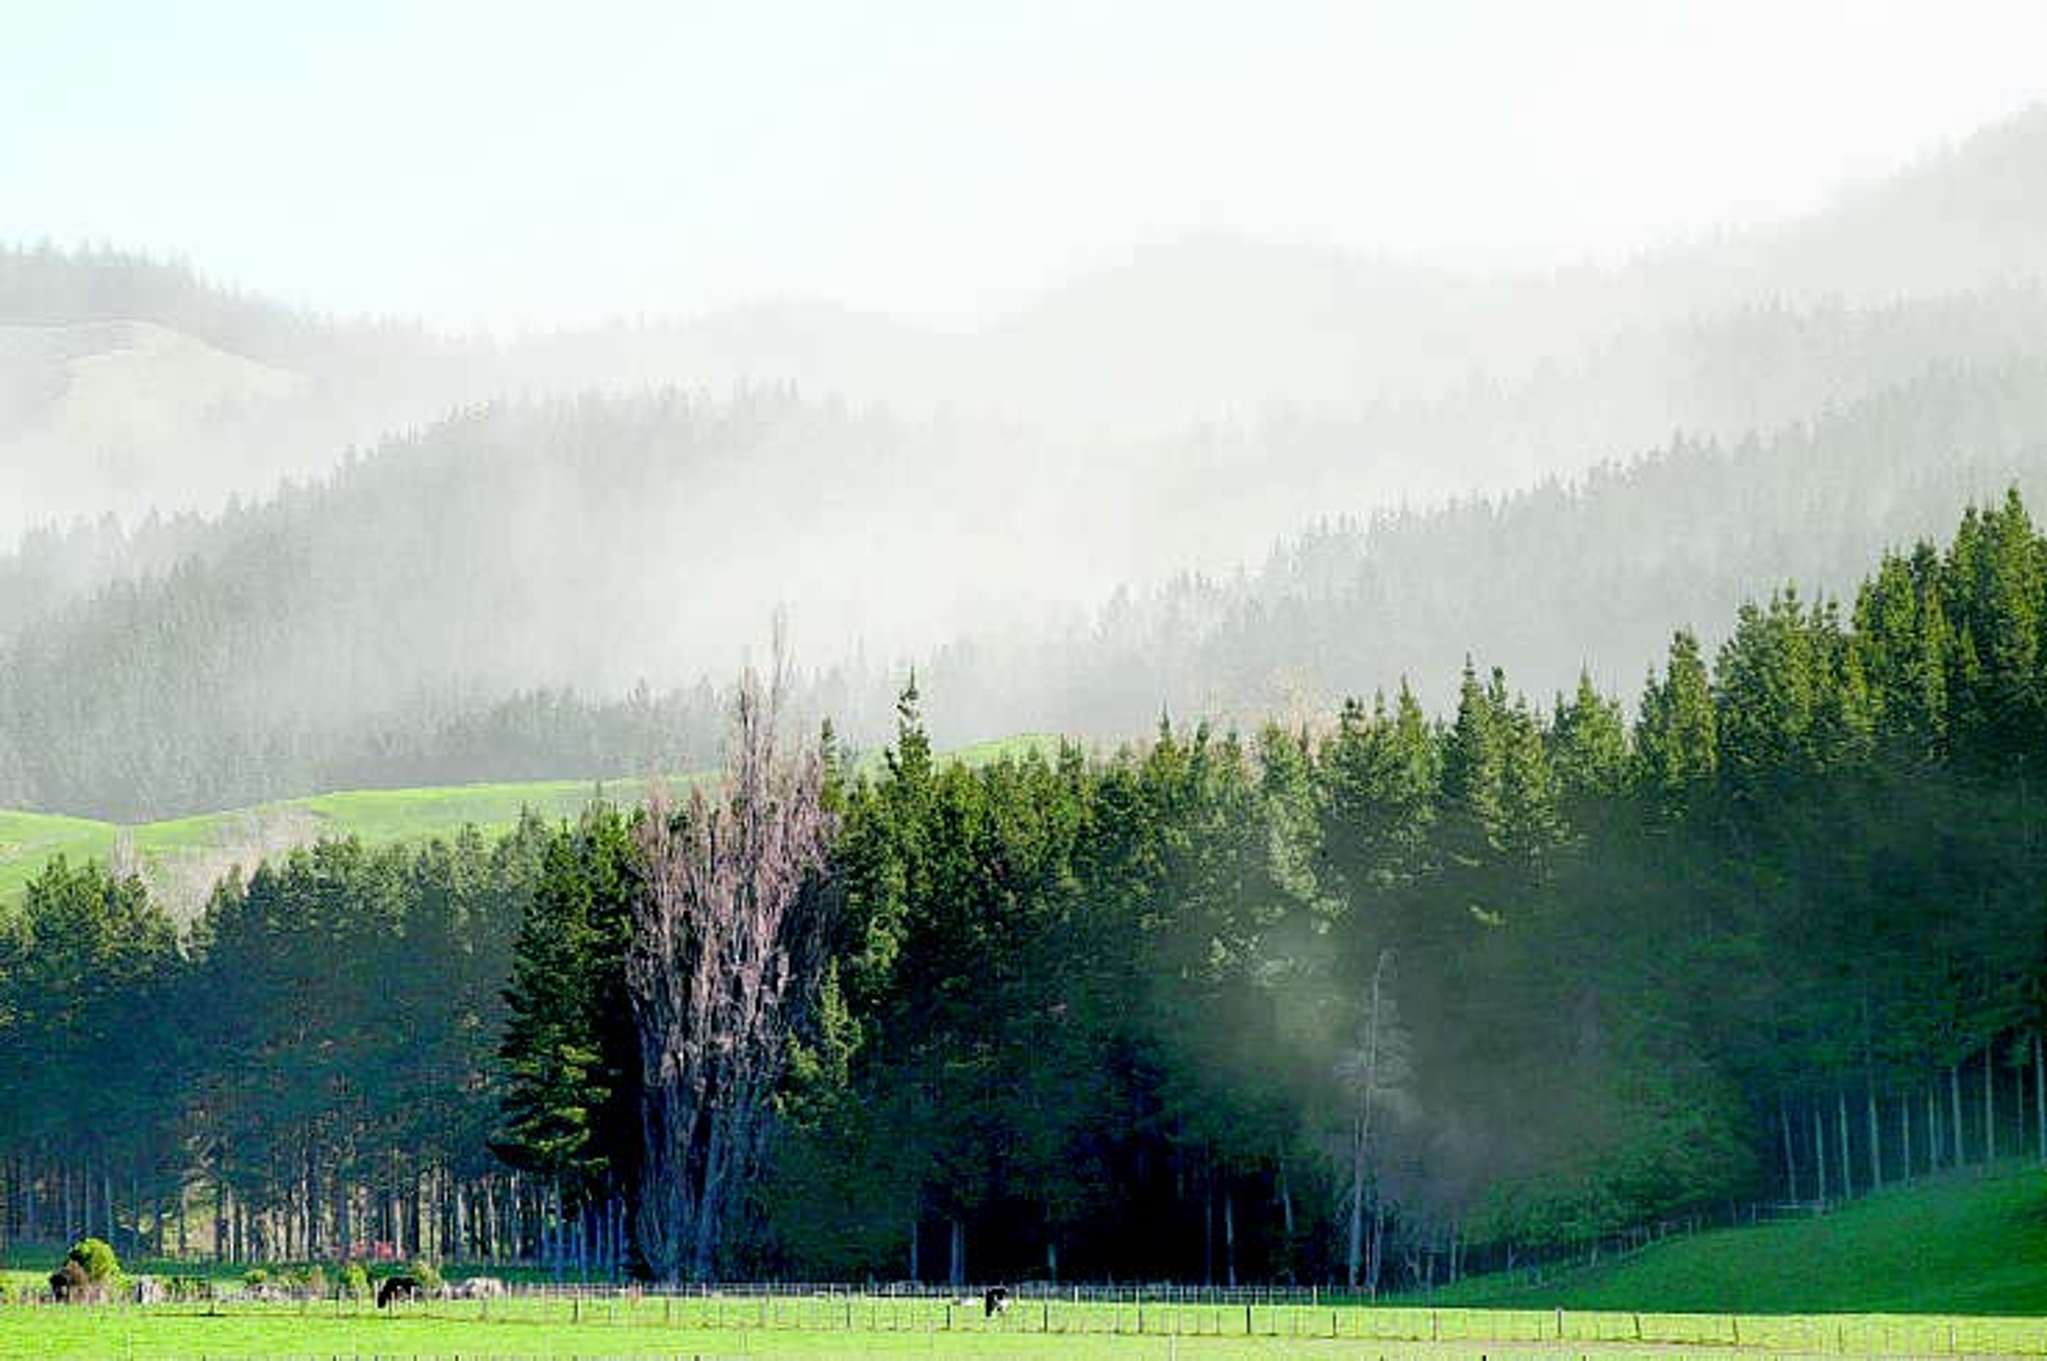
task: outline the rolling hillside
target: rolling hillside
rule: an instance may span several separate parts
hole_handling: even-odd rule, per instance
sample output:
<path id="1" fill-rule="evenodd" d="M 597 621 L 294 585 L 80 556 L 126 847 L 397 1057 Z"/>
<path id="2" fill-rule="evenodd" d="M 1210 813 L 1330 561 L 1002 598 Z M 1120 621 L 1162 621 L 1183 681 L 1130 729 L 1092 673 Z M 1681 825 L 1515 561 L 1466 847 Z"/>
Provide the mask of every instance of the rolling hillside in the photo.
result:
<path id="1" fill-rule="evenodd" d="M 131 825 L 26 812 L 0 811 L 0 912 L 18 902 L 25 886 L 44 865 L 59 855 L 75 860 L 128 857 L 175 916 L 187 917 L 202 907 L 213 885 L 231 866 L 278 854 L 324 837 L 356 836 L 371 844 L 424 840 L 474 827 L 488 835 L 509 829 L 527 809 L 549 820 L 572 818 L 599 796 L 632 803 L 644 798 L 648 782 L 636 777 L 608 781 L 564 780 L 345 791 L 184 818 Z M 1023 735 L 958 748 L 940 758 L 974 765 L 1031 752 L 1055 753 L 1061 739 L 1044 735 Z M 678 791 L 710 777 L 704 772 L 672 777 Z M 879 753 L 861 756 L 858 766 L 877 764 Z"/>
<path id="2" fill-rule="evenodd" d="M 1603 687 L 1631 693 L 1674 620 L 1707 623 L 1787 580 L 1837 590 L 1881 549 L 1951 521 L 1963 504 L 2019 485 L 2038 502 L 2047 456 L 2043 110 L 2031 111 L 1803 222 L 1537 283 L 1424 277 L 1334 253 L 1211 241 L 1148 249 L 944 350 L 860 316 L 789 305 L 718 318 L 473 347 L 390 326 L 321 323 L 128 258 L 0 252 L 0 352 L 0 507 L 30 500 L 8 442 L 62 437 L 136 486 L 161 473 L 183 488 L 223 477 L 244 434 L 324 430 L 315 408 L 382 430 L 508 393 L 381 440 L 369 453 L 213 514 L 42 531 L 0 559 L 0 804 L 137 822 L 342 788 L 692 768 L 710 758 L 723 717 L 713 692 L 784 607 L 813 680 L 801 707 L 863 741 L 882 734 L 906 664 L 921 659 L 939 741 L 1033 728 L 1114 736 L 1144 730 L 1162 709 L 1250 721 L 1412 679 L 1435 685 L 1475 650 L 1540 696 L 1590 670 Z M 101 422 L 132 380 L 185 435 L 157 440 Z M 1130 395 L 1133 422 L 1073 417 Z M 1441 348 L 1425 374 L 1389 359 Z"/>
<path id="3" fill-rule="evenodd" d="M 1531 1285 L 1501 1275 L 1473 1279 L 1433 1296 L 1444 1305 L 1729 1313 L 2037 1314 L 2047 1310 L 2047 1171 L 2007 1164 L 1990 1178 L 1968 1171 L 1932 1183 L 1880 1192 L 1819 1217 L 1708 1232 L 1651 1246 L 1626 1258 Z"/>

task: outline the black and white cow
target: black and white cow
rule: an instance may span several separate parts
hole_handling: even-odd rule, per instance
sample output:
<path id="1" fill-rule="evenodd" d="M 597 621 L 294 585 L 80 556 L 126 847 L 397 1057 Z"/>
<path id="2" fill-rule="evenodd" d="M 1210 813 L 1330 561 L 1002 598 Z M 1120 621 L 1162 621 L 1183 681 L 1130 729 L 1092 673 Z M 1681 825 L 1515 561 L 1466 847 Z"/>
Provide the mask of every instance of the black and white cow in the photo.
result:
<path id="1" fill-rule="evenodd" d="M 381 1282 L 376 1295 L 376 1307 L 382 1309 L 401 1300 L 418 1300 L 424 1297 L 423 1285 L 416 1276 L 405 1275 L 394 1275 Z"/>

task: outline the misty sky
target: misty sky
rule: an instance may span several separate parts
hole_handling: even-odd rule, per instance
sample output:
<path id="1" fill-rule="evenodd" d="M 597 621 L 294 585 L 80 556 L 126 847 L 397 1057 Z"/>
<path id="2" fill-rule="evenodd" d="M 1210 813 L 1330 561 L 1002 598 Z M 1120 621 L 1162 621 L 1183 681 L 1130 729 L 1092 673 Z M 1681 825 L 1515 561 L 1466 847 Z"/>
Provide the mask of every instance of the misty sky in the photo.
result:
<path id="1" fill-rule="evenodd" d="M 1873 176 L 2041 96 L 2047 4 L 1991 3 L 1410 3 L 838 4 L 96 4 L 13 6 L 0 52 L 0 239 L 96 241 L 183 255 L 208 274 L 328 311 L 418 315 L 445 326 L 521 327 L 637 312 L 696 312 L 758 297 L 814 296 L 940 322 L 971 323 L 1139 243 L 1210 232 L 1332 243 L 1403 258 L 1492 267 L 1611 257 L 1733 220 L 1778 217 L 1812 207 L 1829 186 Z"/>

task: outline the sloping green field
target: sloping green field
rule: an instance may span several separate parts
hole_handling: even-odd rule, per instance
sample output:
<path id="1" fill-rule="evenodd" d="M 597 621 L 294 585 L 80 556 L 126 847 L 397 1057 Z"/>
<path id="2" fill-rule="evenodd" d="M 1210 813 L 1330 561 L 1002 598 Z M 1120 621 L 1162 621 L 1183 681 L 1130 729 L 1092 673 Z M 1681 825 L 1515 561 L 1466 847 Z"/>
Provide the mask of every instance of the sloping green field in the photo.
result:
<path id="1" fill-rule="evenodd" d="M 24 886 L 40 867 L 59 854 L 72 858 L 105 858 L 113 848 L 117 829 L 110 823 L 42 814 L 0 811 L 0 906 L 17 901 Z"/>
<path id="2" fill-rule="evenodd" d="M 1931 1183 L 1877 1193 L 1819 1217 L 1714 1231 L 1660 1243 L 1627 1257 L 1534 1284 L 1497 1276 L 1474 1279 L 1435 1294 L 1443 1305 L 1744 1313 L 2047 1314 L 2047 1170 L 2008 1165 L 1991 1177 L 1964 1171 Z"/>
<path id="3" fill-rule="evenodd" d="M 445 836 L 472 824 L 488 834 L 507 830 L 528 807 L 548 819 L 572 818 L 598 796 L 633 804 L 646 797 L 649 782 L 642 777 L 607 781 L 571 780 L 339 792 L 123 828 L 107 822 L 35 813 L 0 811 L 0 910 L 17 903 L 27 882 L 53 857 L 107 859 L 124 832 L 152 888 L 175 912 L 188 913 L 203 902 L 208 887 L 232 864 L 245 864 L 325 836 L 357 836 L 370 843 L 383 844 Z M 947 753 L 944 759 L 975 765 L 1035 751 L 1049 754 L 1057 749 L 1057 737 L 1024 735 L 972 745 Z M 707 777 L 701 773 L 672 777 L 678 791 Z"/>

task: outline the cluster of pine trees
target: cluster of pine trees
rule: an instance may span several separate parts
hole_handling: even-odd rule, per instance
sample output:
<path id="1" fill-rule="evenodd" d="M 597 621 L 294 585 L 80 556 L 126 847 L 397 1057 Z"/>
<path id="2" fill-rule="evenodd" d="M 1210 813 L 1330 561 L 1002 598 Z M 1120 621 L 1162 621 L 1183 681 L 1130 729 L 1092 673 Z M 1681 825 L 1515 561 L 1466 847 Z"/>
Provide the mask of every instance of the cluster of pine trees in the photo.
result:
<path id="1" fill-rule="evenodd" d="M 1099 760 L 1076 748 L 973 768 L 935 760 L 912 686 L 882 771 L 855 778 L 827 744 L 823 796 L 837 831 L 824 880 L 829 945 L 795 999 L 767 1164 L 724 1225 L 716 1269 L 727 1274 L 1430 1282 L 1508 1253 L 1548 1250 L 1739 1198 L 1835 1199 L 1898 1180 L 2047 1150 L 2047 891 L 2039 769 L 2047 757 L 2047 545 L 2016 496 L 1965 517 L 1949 546 L 1888 555 L 1847 606 L 1785 592 L 1741 610 L 1715 656 L 1681 631 L 1630 713 L 1588 681 L 1542 705 L 1467 664 L 1453 715 L 1433 720 L 1411 690 L 1348 706 L 1323 728 L 1267 726 L 1250 739 L 1162 724 L 1154 741 Z M 631 1264 L 647 1105 L 628 974 L 647 886 L 642 814 L 600 807 L 576 824 L 391 852 L 332 843 L 226 882 L 192 930 L 177 932 L 134 884 L 98 867 L 51 866 L 0 940 L 0 1086 L 30 1095 L 0 1111 L 6 1231 L 175 1241 L 209 1213 L 222 1251 L 313 1256 L 370 1240 L 448 1256 L 513 1253 Z"/>
<path id="2" fill-rule="evenodd" d="M 181 932 L 132 877 L 55 860 L 28 886 L 22 911 L 0 936 L 0 1047 L 10 1099 L 0 1109 L 8 1236 L 52 1240 L 92 1232 L 128 1251 L 178 1255 L 204 1250 L 243 1260 L 334 1258 L 378 1250 L 472 1257 L 507 1255 L 534 1233 L 548 1206 L 489 1153 L 498 1107 L 494 1075 L 512 944 L 551 833 L 531 819 L 495 844 L 474 833 L 414 849 L 367 849 L 355 841 L 329 841 L 221 882 L 205 912 Z"/>

